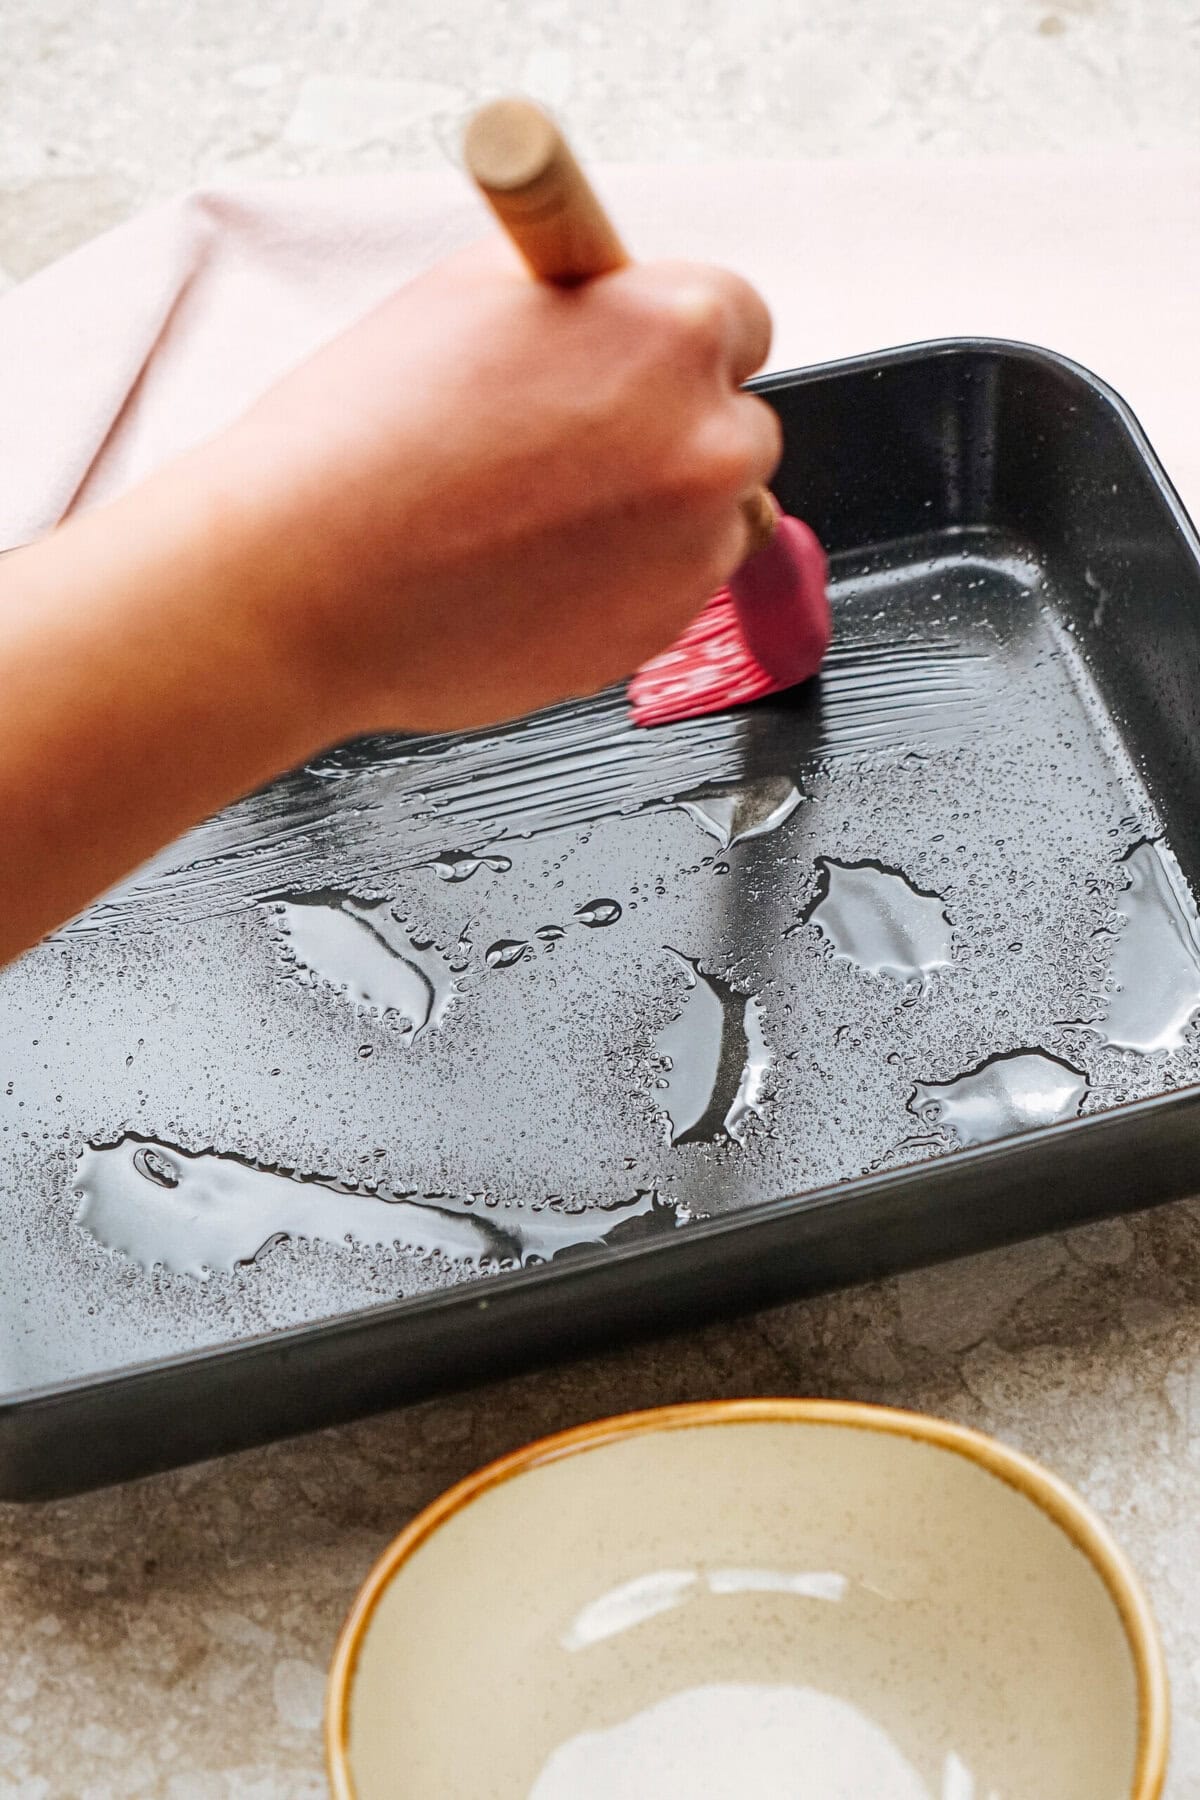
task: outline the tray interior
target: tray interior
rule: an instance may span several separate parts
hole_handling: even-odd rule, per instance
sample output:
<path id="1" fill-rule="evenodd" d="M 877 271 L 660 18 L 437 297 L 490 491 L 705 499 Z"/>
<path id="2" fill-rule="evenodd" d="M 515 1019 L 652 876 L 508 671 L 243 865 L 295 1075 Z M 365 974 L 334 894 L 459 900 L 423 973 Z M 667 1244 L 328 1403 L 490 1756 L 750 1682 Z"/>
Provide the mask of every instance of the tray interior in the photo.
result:
<path id="1" fill-rule="evenodd" d="M 774 397 L 815 463 L 823 440 L 875 486 L 808 479 L 809 512 L 833 544 L 837 643 L 820 684 L 751 710 L 643 734 L 628 726 L 618 693 L 466 739 L 370 741 L 333 752 L 209 822 L 0 978 L 0 1391 L 13 1392 L 323 1318 L 629 1239 L 878 1169 L 884 1170 L 1194 1082 L 1200 1074 L 1200 932 L 1181 824 L 1194 770 L 1178 709 L 1161 698 L 1200 655 L 1200 614 L 1156 478 L 1106 403 L 1053 367 L 969 353 L 875 369 L 775 385 Z M 1106 532 L 1095 506 L 1119 469 Z M 787 480 L 805 487 L 804 459 L 788 455 Z"/>

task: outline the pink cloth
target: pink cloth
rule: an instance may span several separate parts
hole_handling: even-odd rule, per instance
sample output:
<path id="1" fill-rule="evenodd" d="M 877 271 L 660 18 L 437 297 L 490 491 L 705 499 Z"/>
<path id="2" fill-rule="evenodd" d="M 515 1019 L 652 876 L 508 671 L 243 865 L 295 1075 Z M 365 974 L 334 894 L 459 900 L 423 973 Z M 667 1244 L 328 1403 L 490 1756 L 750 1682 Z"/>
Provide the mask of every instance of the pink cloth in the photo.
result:
<path id="1" fill-rule="evenodd" d="M 743 165 L 600 170 L 597 179 L 636 254 L 703 256 L 738 268 L 765 290 L 778 325 L 771 366 L 784 367 L 926 338 L 975 333 L 1025 339 L 1070 355 L 1110 381 L 1134 407 L 1186 502 L 1200 516 L 1200 159 L 1150 157 L 1109 162 Z M 0 471 L 0 548 L 28 541 L 79 505 L 113 495 L 172 454 L 226 423 L 273 378 L 429 261 L 487 228 L 482 209 L 460 176 L 451 170 L 431 175 L 307 181 L 202 192 L 136 218 L 11 291 L 0 303 L 0 403 L 5 423 Z"/>

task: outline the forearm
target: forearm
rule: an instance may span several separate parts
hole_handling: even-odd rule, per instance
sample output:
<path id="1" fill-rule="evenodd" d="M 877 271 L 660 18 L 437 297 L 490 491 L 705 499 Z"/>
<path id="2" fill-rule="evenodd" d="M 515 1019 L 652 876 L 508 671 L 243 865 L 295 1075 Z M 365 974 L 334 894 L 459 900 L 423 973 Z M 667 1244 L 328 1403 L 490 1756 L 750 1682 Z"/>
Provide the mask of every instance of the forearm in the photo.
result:
<path id="1" fill-rule="evenodd" d="M 45 541 L 0 559 L 0 963 L 17 954 L 76 912 L 180 832 L 337 734 L 314 682 L 279 650 L 277 588 L 282 570 L 225 492 L 207 489 L 187 458 L 124 499 L 72 521 Z"/>

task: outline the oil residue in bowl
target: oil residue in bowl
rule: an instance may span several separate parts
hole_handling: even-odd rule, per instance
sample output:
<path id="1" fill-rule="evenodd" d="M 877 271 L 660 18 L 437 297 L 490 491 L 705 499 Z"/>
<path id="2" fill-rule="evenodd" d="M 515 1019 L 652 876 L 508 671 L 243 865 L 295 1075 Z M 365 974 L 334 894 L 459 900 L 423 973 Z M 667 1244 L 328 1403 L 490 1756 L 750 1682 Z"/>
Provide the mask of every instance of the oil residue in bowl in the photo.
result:
<path id="1" fill-rule="evenodd" d="M 1089 1087 L 1087 1076 L 1063 1060 L 1040 1050 L 1016 1050 L 991 1057 L 980 1066 L 946 1083 L 916 1083 L 908 1108 L 925 1124 L 943 1127 L 964 1147 L 988 1143 L 998 1138 L 1077 1117 Z"/>
<path id="2" fill-rule="evenodd" d="M 750 1117 L 761 1113 L 765 1078 L 772 1059 L 762 1034 L 760 1005 L 756 996 L 743 994 L 718 977 L 704 973 L 697 962 L 667 947 L 686 975 L 689 987 L 682 1012 L 656 1038 L 655 1052 L 666 1072 L 659 1080 L 660 1101 L 669 1119 L 671 1144 L 710 1140 L 722 1135 L 743 1143 Z"/>
<path id="3" fill-rule="evenodd" d="M 902 871 L 874 862 L 847 863 L 825 856 L 816 859 L 821 880 L 818 895 L 799 924 L 814 923 L 838 956 L 874 974 L 886 976 L 902 984 L 925 984 L 933 974 L 952 965 L 953 932 L 942 896 L 919 889 Z"/>
<path id="4" fill-rule="evenodd" d="M 685 1688 L 606 1728 L 578 1734 L 553 1752 L 531 1790 L 530 1800 L 613 1800 L 652 1795 L 658 1800 L 690 1800 L 698 1794 L 730 1800 L 752 1793 L 762 1800 L 778 1800 L 802 1792 L 833 1800 L 934 1800 L 931 1790 L 884 1725 L 848 1699 L 799 1684 L 738 1681 Z M 956 1756 L 946 1761 L 939 1800 L 971 1800 L 977 1789 L 969 1771 Z M 803 1788 L 797 1788 L 797 1770 L 803 1770 Z"/>
<path id="5" fill-rule="evenodd" d="M 493 1195 L 391 1194 L 253 1164 L 232 1154 L 185 1151 L 171 1144 L 129 1136 L 112 1145 L 87 1145 L 77 1160 L 74 1187 L 79 1202 L 74 1220 L 103 1245 L 149 1270 L 156 1267 L 201 1279 L 251 1263 L 281 1238 L 317 1241 L 338 1247 L 397 1248 L 477 1267 L 548 1261 L 565 1250 L 601 1243 L 627 1220 L 657 1216 L 670 1226 L 682 1215 L 650 1188 L 614 1205 L 594 1206 L 555 1195 L 531 1207 L 502 1207 Z"/>
<path id="6" fill-rule="evenodd" d="M 706 1597 L 729 1598 L 753 1594 L 765 1594 L 837 1604 L 845 1599 L 852 1582 L 838 1571 L 715 1567 L 706 1569 L 665 1569 L 637 1576 L 584 1605 L 559 1640 L 565 1650 L 578 1653 L 633 1629 L 655 1617 Z"/>

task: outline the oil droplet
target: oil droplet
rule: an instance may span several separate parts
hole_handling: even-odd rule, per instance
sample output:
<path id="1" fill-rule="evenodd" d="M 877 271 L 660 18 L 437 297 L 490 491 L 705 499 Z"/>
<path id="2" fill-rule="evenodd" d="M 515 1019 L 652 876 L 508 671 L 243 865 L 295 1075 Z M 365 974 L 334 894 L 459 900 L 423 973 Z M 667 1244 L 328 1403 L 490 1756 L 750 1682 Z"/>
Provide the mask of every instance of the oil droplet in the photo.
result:
<path id="1" fill-rule="evenodd" d="M 1117 902 L 1127 921 L 1116 942 L 1110 966 L 1110 979 L 1115 988 L 1108 1001 L 1107 1014 L 1098 1027 L 1106 1045 L 1144 1053 L 1180 1048 L 1185 1043 L 1188 1026 L 1200 1007 L 1200 924 L 1195 903 L 1172 853 L 1159 841 L 1135 844 L 1124 859 L 1130 873 L 1129 887 Z"/>
<path id="2" fill-rule="evenodd" d="M 485 961 L 488 967 L 494 969 L 504 969 L 514 966 L 524 960 L 531 951 L 531 945 L 525 940 L 502 940 L 493 943 L 485 952 Z"/>
<path id="3" fill-rule="evenodd" d="M 482 867 L 496 873 L 506 872 L 512 868 L 511 860 L 505 856 L 461 851 L 444 851 L 426 865 L 443 881 L 458 883 L 469 879 Z"/>
<path id="4" fill-rule="evenodd" d="M 590 927 L 605 927 L 615 923 L 622 917 L 622 908 L 616 900 L 609 898 L 595 899 L 576 909 L 575 916 L 584 925 Z"/>
<path id="5" fill-rule="evenodd" d="M 765 835 L 775 830 L 791 816 L 803 797 L 787 776 L 767 776 L 738 786 L 716 786 L 681 797 L 677 804 L 717 841 L 723 851 L 740 842 Z"/>
<path id="6" fill-rule="evenodd" d="M 149 1145 L 144 1145 L 133 1155 L 134 1168 L 147 1179 L 164 1188 L 172 1188 L 178 1185 L 179 1171 L 175 1164 L 162 1152 Z"/>
<path id="7" fill-rule="evenodd" d="M 872 973 L 886 976 L 902 984 L 925 983 L 935 971 L 952 966 L 952 925 L 941 896 L 921 890 L 900 871 L 873 862 L 845 863 L 822 856 L 816 860 L 822 878 L 820 892 L 798 924 L 815 923 L 838 957 Z"/>
<path id="8" fill-rule="evenodd" d="M 947 1083 L 916 1083 L 907 1108 L 927 1125 L 937 1124 L 953 1132 L 963 1146 L 984 1144 L 1000 1137 L 1077 1117 L 1089 1086 L 1087 1075 L 1059 1058 L 1039 1050 L 1018 1050 L 997 1055 Z"/>
<path id="9" fill-rule="evenodd" d="M 821 1795 L 830 1800 L 869 1796 L 871 1800 L 933 1800 L 933 1790 L 876 1710 L 802 1683 L 744 1681 L 685 1686 L 627 1716 L 606 1717 L 599 1729 L 581 1731 L 557 1745 L 540 1768 L 528 1800 L 614 1800 L 653 1795 L 656 1800 L 744 1800 L 745 1796 Z M 971 1770 L 950 1752 L 936 1790 L 941 1800 L 984 1800 Z M 686 1581 L 690 1571 L 664 1571 L 655 1578 L 663 1602 L 648 1613 L 651 1617 L 676 1603 L 669 1583 Z M 692 1627 L 703 1642 L 705 1624 Z M 710 1627 L 717 1642 L 724 1630 Z M 797 1771 L 803 1771 L 803 1787 L 797 1786 Z"/>
<path id="10" fill-rule="evenodd" d="M 761 1116 L 765 1076 L 772 1059 L 761 1031 L 761 1011 L 756 997 L 742 994 L 717 977 L 705 975 L 697 963 L 666 946 L 685 971 L 689 988 L 681 1014 L 658 1035 L 654 1051 L 669 1072 L 659 1083 L 670 1126 L 671 1144 L 711 1140 L 724 1134 L 741 1144 L 751 1115 Z"/>
<path id="11" fill-rule="evenodd" d="M 441 1023 L 458 993 L 452 970 L 434 946 L 426 942 L 418 945 L 383 902 L 362 901 L 351 895 L 327 893 L 293 896 L 275 905 L 286 956 L 296 968 L 302 969 L 344 995 L 353 1005 L 400 1019 L 411 1038 Z"/>
<path id="12" fill-rule="evenodd" d="M 725 1127 L 730 1137 L 740 1144 L 744 1140 L 750 1116 L 761 1117 L 766 1074 L 773 1058 L 763 1036 L 761 1024 L 761 1005 L 756 997 L 747 995 L 741 1017 L 741 1022 L 746 1044 L 746 1057 L 736 1095 L 725 1119 Z"/>
<path id="13" fill-rule="evenodd" d="M 381 1249 L 395 1247 L 477 1265 L 550 1260 L 564 1251 L 602 1243 L 627 1220 L 653 1218 L 673 1228 L 682 1221 L 682 1212 L 651 1188 L 611 1205 L 578 1205 L 577 1209 L 508 1207 L 484 1214 L 473 1209 L 473 1195 L 403 1193 L 388 1195 L 254 1164 L 239 1156 L 208 1151 L 195 1153 L 129 1135 L 112 1146 L 86 1146 L 77 1160 L 74 1184 L 79 1203 L 74 1220 L 104 1246 L 126 1256 L 148 1271 L 157 1266 L 199 1279 L 252 1262 L 282 1237 L 318 1241 L 345 1250 L 348 1244 Z"/>

